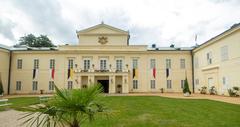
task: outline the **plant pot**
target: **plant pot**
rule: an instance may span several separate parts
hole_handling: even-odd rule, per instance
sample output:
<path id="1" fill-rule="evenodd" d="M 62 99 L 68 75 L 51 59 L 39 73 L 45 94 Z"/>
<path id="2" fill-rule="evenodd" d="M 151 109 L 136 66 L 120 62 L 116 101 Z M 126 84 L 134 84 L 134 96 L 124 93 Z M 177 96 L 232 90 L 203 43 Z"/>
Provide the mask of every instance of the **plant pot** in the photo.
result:
<path id="1" fill-rule="evenodd" d="M 183 94 L 185 97 L 189 97 L 191 95 L 189 94 L 191 93 L 187 92 Z"/>

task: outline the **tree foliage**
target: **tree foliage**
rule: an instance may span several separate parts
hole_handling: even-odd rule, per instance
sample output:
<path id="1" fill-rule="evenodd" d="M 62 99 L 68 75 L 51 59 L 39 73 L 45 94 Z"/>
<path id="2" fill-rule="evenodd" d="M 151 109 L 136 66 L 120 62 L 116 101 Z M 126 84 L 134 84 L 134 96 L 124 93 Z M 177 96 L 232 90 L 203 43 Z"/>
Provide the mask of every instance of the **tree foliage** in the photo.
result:
<path id="1" fill-rule="evenodd" d="M 95 116 L 95 114 L 99 113 L 106 114 L 107 112 L 106 107 L 105 109 L 102 103 L 101 102 L 101 98 L 104 97 L 99 94 L 102 92 L 102 87 L 99 85 L 91 85 L 90 87 L 82 89 L 75 89 L 69 90 L 65 89 L 61 90 L 59 89 L 55 86 L 56 93 L 55 94 L 53 98 L 43 106 L 39 106 L 38 108 L 28 108 L 29 113 L 22 118 L 20 119 L 26 119 L 24 123 L 22 124 L 25 124 L 36 127 L 45 126 L 49 127 L 51 126 L 55 127 L 56 126 L 61 126 L 80 127 L 81 124 L 86 120 L 90 120 L 90 121 L 94 120 Z"/>
<path id="2" fill-rule="evenodd" d="M 187 92 L 191 94 L 191 91 L 190 91 L 188 82 L 187 77 L 184 82 L 183 93 L 187 93 Z"/>
<path id="3" fill-rule="evenodd" d="M 21 37 L 19 41 L 19 45 L 26 45 L 30 47 L 53 47 L 55 46 L 52 42 L 47 36 L 48 35 L 41 35 L 37 37 L 36 36 L 32 34 L 28 34 L 28 35 Z"/>

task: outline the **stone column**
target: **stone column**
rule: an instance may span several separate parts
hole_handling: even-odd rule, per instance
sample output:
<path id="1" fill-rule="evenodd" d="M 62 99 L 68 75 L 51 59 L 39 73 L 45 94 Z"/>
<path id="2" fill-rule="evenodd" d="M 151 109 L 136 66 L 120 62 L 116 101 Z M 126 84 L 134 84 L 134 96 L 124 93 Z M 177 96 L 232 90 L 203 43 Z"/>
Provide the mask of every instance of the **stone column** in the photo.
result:
<path id="1" fill-rule="evenodd" d="M 122 93 L 129 93 L 129 79 L 127 75 L 124 75 L 122 79 Z"/>
<path id="2" fill-rule="evenodd" d="M 116 93 L 115 82 L 115 76 L 113 75 L 111 76 L 109 76 L 109 93 Z"/>

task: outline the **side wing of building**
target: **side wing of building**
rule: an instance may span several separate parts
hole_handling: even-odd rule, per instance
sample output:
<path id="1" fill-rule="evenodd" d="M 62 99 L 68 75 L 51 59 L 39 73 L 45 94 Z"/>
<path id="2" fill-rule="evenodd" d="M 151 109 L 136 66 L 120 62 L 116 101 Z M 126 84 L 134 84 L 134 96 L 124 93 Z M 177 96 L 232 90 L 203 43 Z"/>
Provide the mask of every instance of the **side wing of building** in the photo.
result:
<path id="1" fill-rule="evenodd" d="M 0 77 L 1 75 L 0 79 L 1 78 L 0 80 L 2 81 L 4 92 L 4 94 L 7 94 L 8 92 L 8 85 L 9 69 L 9 64 L 10 56 L 10 52 L 9 50 L 4 48 L 0 48 Z"/>
<path id="2" fill-rule="evenodd" d="M 204 44 L 193 50 L 194 60 L 194 77 L 195 85 L 197 89 L 201 89 L 201 87 L 206 86 L 209 90 L 211 86 L 215 86 L 217 90 L 218 94 L 223 94 L 228 95 L 227 90 L 227 89 L 231 88 L 235 86 L 240 87 L 240 77 L 239 79 L 240 71 L 240 27 L 239 25 L 235 27 L 230 29 L 215 37 L 208 41 Z"/>

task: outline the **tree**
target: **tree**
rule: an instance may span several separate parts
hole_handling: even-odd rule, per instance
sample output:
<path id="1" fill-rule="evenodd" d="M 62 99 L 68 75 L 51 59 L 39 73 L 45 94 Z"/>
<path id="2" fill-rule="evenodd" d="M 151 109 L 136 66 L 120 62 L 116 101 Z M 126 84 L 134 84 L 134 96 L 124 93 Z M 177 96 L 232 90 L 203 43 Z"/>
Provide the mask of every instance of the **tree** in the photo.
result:
<path id="1" fill-rule="evenodd" d="M 1 79 L 0 80 L 0 95 L 2 95 L 4 91 L 3 89 L 3 85 Z"/>
<path id="2" fill-rule="evenodd" d="M 19 41 L 19 45 L 26 45 L 30 47 L 53 47 L 55 46 L 47 36 L 48 35 L 41 35 L 38 37 L 36 37 L 36 36 L 32 34 L 28 34 L 28 35 L 21 37 Z"/>
<path id="3" fill-rule="evenodd" d="M 187 91 L 190 95 L 191 93 L 191 91 L 190 91 L 188 82 L 187 77 L 184 82 L 183 93 L 187 93 Z"/>
<path id="4" fill-rule="evenodd" d="M 22 119 L 28 118 L 27 119 L 23 124 L 27 124 L 31 126 L 55 126 L 61 126 L 80 127 L 80 126 L 84 120 L 90 120 L 90 121 L 94 120 L 94 117 L 96 113 L 106 113 L 106 108 L 104 108 L 100 101 L 103 96 L 99 95 L 101 94 L 103 89 L 100 85 L 94 85 L 92 86 L 87 88 L 81 89 L 65 90 L 67 89 L 60 90 L 55 86 L 56 93 L 55 94 L 53 98 L 43 106 L 39 108 L 27 109 L 32 112 L 21 118 Z"/>
<path id="5" fill-rule="evenodd" d="M 2 81 L 1 76 L 1 71 L 0 74 L 0 94 L 1 96 L 4 92 Z"/>

